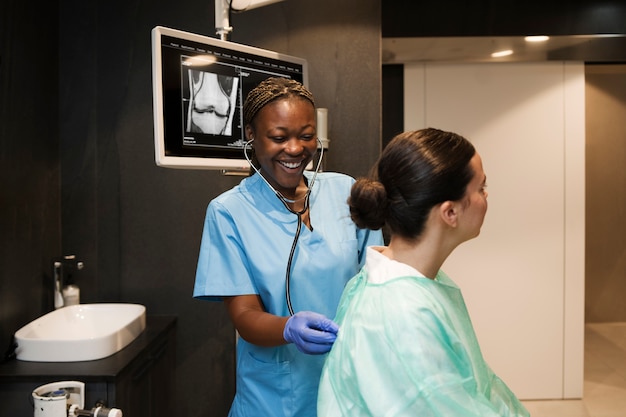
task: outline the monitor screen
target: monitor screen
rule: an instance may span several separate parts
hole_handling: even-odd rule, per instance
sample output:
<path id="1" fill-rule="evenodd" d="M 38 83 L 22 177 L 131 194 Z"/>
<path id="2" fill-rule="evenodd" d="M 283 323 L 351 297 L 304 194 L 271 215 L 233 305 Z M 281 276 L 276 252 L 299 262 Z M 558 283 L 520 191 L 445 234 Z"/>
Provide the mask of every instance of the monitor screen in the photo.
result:
<path id="1" fill-rule="evenodd" d="M 244 100 L 249 91 L 266 78 L 276 76 L 292 78 L 308 86 L 308 72 L 306 60 L 284 54 L 168 28 L 157 26 L 152 31 L 153 106 L 154 111 L 155 155 L 156 164 L 163 167 L 197 169 L 246 170 L 250 167 L 243 155 L 245 140 L 242 109 Z"/>

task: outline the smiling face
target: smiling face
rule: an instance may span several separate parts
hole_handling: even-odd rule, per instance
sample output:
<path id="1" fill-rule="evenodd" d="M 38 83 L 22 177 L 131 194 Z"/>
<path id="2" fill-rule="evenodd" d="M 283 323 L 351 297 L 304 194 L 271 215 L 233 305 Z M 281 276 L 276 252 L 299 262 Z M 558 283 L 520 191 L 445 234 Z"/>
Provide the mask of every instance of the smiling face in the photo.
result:
<path id="1" fill-rule="evenodd" d="M 295 97 L 289 97 L 271 102 L 260 109 L 254 118 L 251 125 L 246 126 L 246 133 L 249 140 L 254 140 L 253 145 L 257 161 L 260 165 L 260 172 L 270 184 L 286 198 L 293 199 L 299 197 L 297 190 L 299 186 L 304 186 L 303 172 L 306 166 L 312 159 L 317 149 L 315 109 L 312 103 L 306 99 Z"/>

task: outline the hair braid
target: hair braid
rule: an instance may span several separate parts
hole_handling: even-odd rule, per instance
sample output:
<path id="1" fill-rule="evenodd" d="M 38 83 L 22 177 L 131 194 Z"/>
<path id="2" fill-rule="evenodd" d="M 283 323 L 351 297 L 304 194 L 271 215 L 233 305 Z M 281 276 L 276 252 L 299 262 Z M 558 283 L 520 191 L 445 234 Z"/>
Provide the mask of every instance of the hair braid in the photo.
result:
<path id="1" fill-rule="evenodd" d="M 296 97 L 300 97 L 309 101 L 315 106 L 313 95 L 304 85 L 295 80 L 281 77 L 271 77 L 258 84 L 254 89 L 250 91 L 245 100 L 243 108 L 244 120 L 244 125 L 250 125 L 254 118 L 261 108 L 273 101 L 281 98 Z"/>

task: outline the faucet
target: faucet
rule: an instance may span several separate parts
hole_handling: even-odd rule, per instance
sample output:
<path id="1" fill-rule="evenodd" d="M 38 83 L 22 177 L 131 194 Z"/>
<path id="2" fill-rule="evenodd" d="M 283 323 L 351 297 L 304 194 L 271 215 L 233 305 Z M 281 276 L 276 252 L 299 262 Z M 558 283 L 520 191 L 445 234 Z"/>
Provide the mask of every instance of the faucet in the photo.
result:
<path id="1" fill-rule="evenodd" d="M 57 309 L 63 307 L 65 304 L 62 293 L 64 285 L 64 267 L 80 270 L 84 267 L 84 263 L 78 260 L 75 255 L 67 255 L 62 257 L 54 258 L 53 262 L 54 307 Z"/>

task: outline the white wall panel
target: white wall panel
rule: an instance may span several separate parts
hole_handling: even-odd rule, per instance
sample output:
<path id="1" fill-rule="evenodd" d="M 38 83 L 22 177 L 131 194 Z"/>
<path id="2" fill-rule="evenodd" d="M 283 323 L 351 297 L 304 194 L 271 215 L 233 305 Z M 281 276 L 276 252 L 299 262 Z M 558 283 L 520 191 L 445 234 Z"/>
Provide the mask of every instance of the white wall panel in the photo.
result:
<path id="1" fill-rule="evenodd" d="M 585 88 L 584 67 L 578 63 L 567 63 L 564 68 L 565 72 L 564 82 L 565 129 L 565 237 L 564 242 L 565 246 L 564 329 L 564 398 L 581 398 L 583 394 L 584 365 L 585 280 L 585 217 L 586 181 L 585 166 L 586 162 L 585 151 L 586 146 L 585 129 Z"/>
<path id="2" fill-rule="evenodd" d="M 460 246 L 443 267 L 462 288 L 485 356 L 498 375 L 523 399 L 569 398 L 582 396 L 582 350 L 584 325 L 580 312 L 584 305 L 581 295 L 584 291 L 584 240 L 579 231 L 584 230 L 584 110 L 581 118 L 580 105 L 584 106 L 584 66 L 580 64 L 548 63 L 517 63 L 513 64 L 418 64 L 405 66 L 405 86 L 414 88 L 405 92 L 405 128 L 435 127 L 456 132 L 472 140 L 482 157 L 488 185 L 489 209 L 480 237 Z"/>

